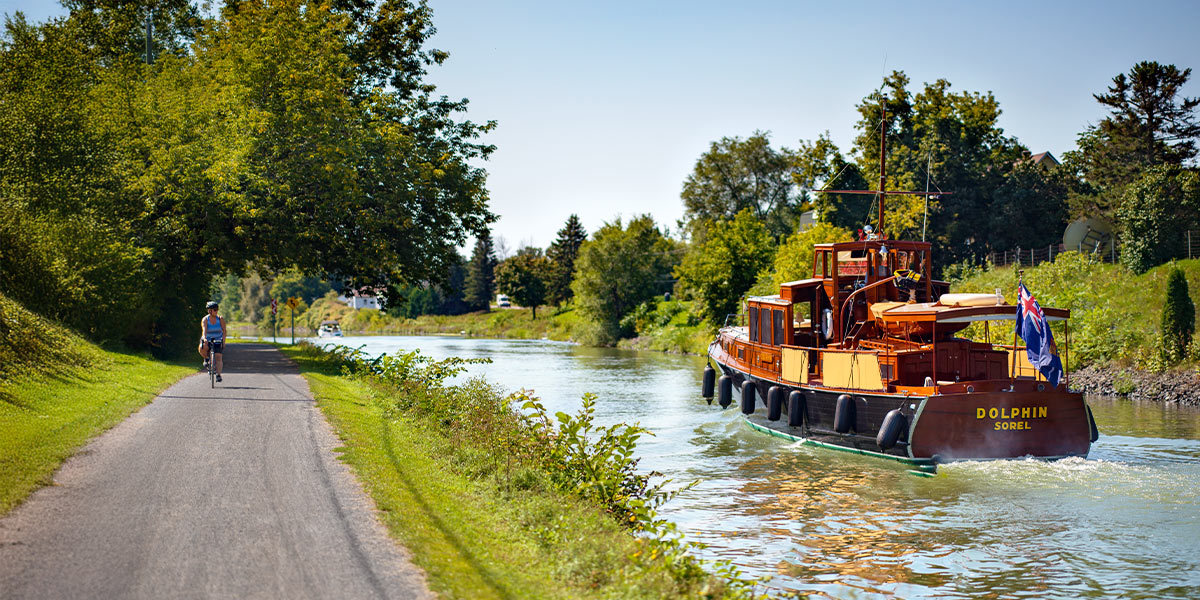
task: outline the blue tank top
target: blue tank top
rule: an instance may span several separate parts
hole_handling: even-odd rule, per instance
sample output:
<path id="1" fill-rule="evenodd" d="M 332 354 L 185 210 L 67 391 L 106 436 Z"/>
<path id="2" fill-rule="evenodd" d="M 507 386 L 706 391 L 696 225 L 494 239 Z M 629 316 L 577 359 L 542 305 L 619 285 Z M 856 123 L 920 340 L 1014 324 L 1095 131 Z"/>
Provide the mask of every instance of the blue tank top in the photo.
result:
<path id="1" fill-rule="evenodd" d="M 206 316 L 206 338 L 210 340 L 219 340 L 223 337 L 221 324 L 219 315 L 215 321 L 210 316 Z"/>

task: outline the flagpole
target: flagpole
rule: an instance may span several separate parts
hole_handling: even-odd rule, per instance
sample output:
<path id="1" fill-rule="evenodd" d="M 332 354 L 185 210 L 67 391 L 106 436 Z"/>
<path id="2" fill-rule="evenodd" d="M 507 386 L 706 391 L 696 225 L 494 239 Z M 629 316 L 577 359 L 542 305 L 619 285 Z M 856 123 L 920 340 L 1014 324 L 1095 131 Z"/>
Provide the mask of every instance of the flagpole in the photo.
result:
<path id="1" fill-rule="evenodd" d="M 1020 322 L 1016 321 L 1014 327 L 1013 334 L 1012 359 L 1010 373 L 1010 389 L 1013 384 L 1015 377 L 1016 366 L 1018 361 L 1017 348 L 1017 332 L 1020 326 Z M 1021 314 L 1022 306 L 1020 296 L 1020 287 L 1023 282 L 1023 270 L 1018 270 L 1018 281 L 1017 300 L 1015 316 Z"/>

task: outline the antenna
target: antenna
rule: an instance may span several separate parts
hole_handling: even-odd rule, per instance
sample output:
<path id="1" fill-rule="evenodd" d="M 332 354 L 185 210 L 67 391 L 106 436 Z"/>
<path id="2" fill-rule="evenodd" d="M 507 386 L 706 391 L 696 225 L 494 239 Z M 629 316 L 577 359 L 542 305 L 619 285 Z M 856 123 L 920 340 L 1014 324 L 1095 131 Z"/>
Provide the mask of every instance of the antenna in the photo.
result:
<path id="1" fill-rule="evenodd" d="M 921 242 L 926 241 L 926 234 L 928 210 L 929 198 L 930 173 L 932 154 L 930 153 L 927 157 L 927 168 L 926 170 L 927 178 L 925 191 L 924 212 Z"/>
<path id="2" fill-rule="evenodd" d="M 1107 253 L 1112 244 L 1113 239 L 1112 232 L 1112 226 L 1106 221 L 1097 217 L 1081 217 L 1068 225 L 1064 232 L 1063 239 L 1064 250 L 1074 250 L 1098 254 Z"/>

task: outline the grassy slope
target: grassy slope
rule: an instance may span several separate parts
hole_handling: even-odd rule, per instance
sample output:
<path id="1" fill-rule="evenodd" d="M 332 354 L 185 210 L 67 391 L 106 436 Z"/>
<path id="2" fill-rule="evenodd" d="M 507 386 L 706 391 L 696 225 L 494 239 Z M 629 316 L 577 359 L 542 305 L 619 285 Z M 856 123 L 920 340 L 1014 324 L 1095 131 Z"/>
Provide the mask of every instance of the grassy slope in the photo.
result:
<path id="1" fill-rule="evenodd" d="M 49 483 L 57 467 L 87 441 L 123 420 L 179 378 L 193 372 L 194 368 L 157 362 L 147 357 L 102 350 L 69 331 L 31 313 L 0 295 L 0 364 L 4 365 L 0 375 L 0 515 L 6 514 L 38 488 Z"/>
<path id="2" fill-rule="evenodd" d="M 1118 265 L 1093 263 L 1077 253 L 1065 253 L 1053 262 L 1025 269 L 1024 281 L 1041 305 L 1072 309 L 1070 351 L 1072 368 L 1113 363 L 1153 369 L 1162 367 L 1157 364 L 1159 327 L 1166 294 L 1166 281 L 1171 265 L 1163 265 L 1138 276 Z M 1016 274 L 1013 267 L 1002 267 L 973 276 L 955 285 L 952 291 L 993 293 L 999 287 L 1010 303 L 1015 302 Z M 1193 301 L 1200 305 L 1200 259 L 1175 262 L 1185 273 Z"/>
<path id="3" fill-rule="evenodd" d="M 630 568 L 640 547 L 637 541 L 596 509 L 537 484 L 537 478 L 500 477 L 495 470 L 496 457 L 403 414 L 387 409 L 389 403 L 364 383 L 333 375 L 292 347 L 286 352 L 299 362 L 321 407 L 344 443 L 342 457 L 365 485 L 391 534 L 413 552 L 415 562 L 426 571 L 432 588 L 446 598 L 560 598 L 593 597 L 651 598 L 697 595 L 703 589 L 680 590 L 665 572 Z M 723 586 L 714 580 L 712 591 L 719 595 Z"/>

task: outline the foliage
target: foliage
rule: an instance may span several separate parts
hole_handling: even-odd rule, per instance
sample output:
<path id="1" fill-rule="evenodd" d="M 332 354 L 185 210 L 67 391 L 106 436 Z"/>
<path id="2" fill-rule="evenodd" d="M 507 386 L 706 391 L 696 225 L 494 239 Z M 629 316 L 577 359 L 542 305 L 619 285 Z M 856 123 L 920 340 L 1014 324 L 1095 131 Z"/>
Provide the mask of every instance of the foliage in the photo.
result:
<path id="1" fill-rule="evenodd" d="M 577 414 L 549 413 L 539 399 L 524 390 L 507 396 L 483 380 L 473 379 L 452 386 L 448 381 L 462 375 L 467 365 L 488 359 L 434 361 L 415 352 L 369 360 L 358 351 L 339 347 L 326 352 L 307 344 L 301 346 L 302 364 L 313 364 L 326 373 L 339 369 L 372 387 L 385 422 L 420 428 L 423 439 L 446 440 L 435 451 L 454 462 L 453 472 L 468 474 L 471 479 L 496 486 L 512 503 L 545 489 L 557 495 L 556 506 L 574 502 L 599 509 L 615 524 L 632 534 L 621 545 L 629 550 L 606 560 L 610 567 L 589 575 L 590 587 L 626 585 L 647 590 L 634 597 L 673 597 L 752 598 L 754 583 L 742 579 L 736 568 L 724 562 L 710 566 L 692 555 L 699 545 L 685 540 L 672 524 L 657 516 L 656 509 L 686 487 L 667 490 L 668 481 L 654 483 L 657 473 L 638 473 L 637 441 L 648 432 L 635 425 L 618 424 L 602 426 L 595 423 L 596 397 L 587 393 Z M 527 525 L 551 547 L 560 547 L 565 539 L 579 538 L 578 532 L 559 531 L 560 525 L 533 518 Z"/>
<path id="2" fill-rule="evenodd" d="M 1099 124 L 1089 127 L 1078 136 L 1078 150 L 1066 154 L 1064 164 L 1085 181 L 1087 186 L 1072 195 L 1072 210 L 1075 215 L 1099 216 L 1111 219 L 1119 208 L 1123 189 L 1141 178 L 1147 170 L 1157 166 L 1182 166 L 1197 155 L 1196 140 L 1200 135 L 1195 110 L 1200 104 L 1200 98 L 1187 98 L 1179 94 L 1191 75 L 1191 69 L 1180 70 L 1174 65 L 1163 65 L 1150 60 L 1134 64 L 1127 76 L 1124 72 L 1114 77 L 1106 93 L 1093 96 L 1111 112 Z"/>
<path id="3" fill-rule="evenodd" d="M 978 242 L 997 249 L 1028 248 L 1043 248 L 1061 243 L 1065 225 L 1068 221 L 1067 197 L 1077 186 L 1066 169 L 1039 165 L 1026 158 L 1016 163 L 1000 185 L 994 190 L 988 211 L 986 240 L 980 231 Z"/>
<path id="4" fill-rule="evenodd" d="M 278 301 L 282 306 L 289 298 L 296 297 L 309 304 L 333 289 L 330 283 L 318 277 L 305 276 L 298 269 L 290 268 L 279 273 L 273 280 L 270 293 L 271 298 Z"/>
<path id="5" fill-rule="evenodd" d="M 1162 355 L 1168 364 L 1177 363 L 1187 355 L 1187 345 L 1191 342 L 1195 329 L 1195 306 L 1189 295 L 1188 284 L 1182 270 L 1172 267 L 1168 276 L 1165 305 L 1163 309 L 1161 323 L 1161 333 Z"/>
<path id="6" fill-rule="evenodd" d="M 893 190 L 923 190 L 928 178 L 932 191 L 953 192 L 928 204 L 928 224 L 926 233 L 925 198 L 919 195 L 889 197 L 882 231 L 892 238 L 929 239 L 943 263 L 956 262 L 965 258 L 979 259 L 988 251 L 988 239 L 976 239 L 989 230 L 995 195 L 1014 166 L 1029 153 L 998 126 L 1000 106 L 991 93 L 966 92 L 954 93 L 950 91 L 951 84 L 944 79 L 928 84 L 914 97 L 907 89 L 909 78 L 897 70 L 885 79 L 887 119 L 883 125 L 887 133 L 887 188 Z M 873 92 L 857 106 L 860 116 L 854 150 L 862 173 L 879 173 L 879 133 L 883 92 Z"/>
<path id="7" fill-rule="evenodd" d="M 785 148 L 777 151 L 771 147 L 767 133 L 758 131 L 746 139 L 727 137 L 711 144 L 709 150 L 702 155 L 685 181 L 681 195 L 684 205 L 684 221 L 694 237 L 702 236 L 708 221 L 732 219 L 744 210 L 750 210 L 756 219 L 765 224 L 772 237 L 781 237 L 792 230 L 803 207 L 798 201 L 792 177 L 793 152 Z"/>
<path id="8" fill-rule="evenodd" d="M 587 240 L 587 233 L 576 214 L 571 214 L 563 228 L 558 231 L 556 239 L 546 251 L 546 255 L 552 263 L 551 277 L 548 282 L 547 299 L 549 303 L 559 305 L 571 299 L 573 294 L 570 287 L 575 271 L 575 264 L 581 245 Z"/>
<path id="9" fill-rule="evenodd" d="M 498 261 L 495 256 L 490 231 L 485 230 L 477 236 L 472 256 L 467 266 L 464 299 L 469 308 L 475 310 L 487 310 L 491 301 L 495 289 L 494 272 Z"/>
<path id="10" fill-rule="evenodd" d="M 619 218 L 606 224 L 594 233 L 592 239 L 582 244 L 576 264 L 576 274 L 572 287 L 579 310 L 588 318 L 597 322 L 601 328 L 597 342 L 611 345 L 621 336 L 620 319 L 639 304 L 649 298 L 669 290 L 671 269 L 678 263 L 676 245 L 655 225 L 651 216 L 644 215 L 630 220 L 626 227 Z"/>
<path id="11" fill-rule="evenodd" d="M 811 278 L 813 274 L 814 244 L 845 242 L 853 240 L 853 234 L 848 230 L 825 223 L 819 223 L 813 227 L 793 234 L 777 249 L 771 269 L 770 289 L 775 291 L 764 291 L 764 293 L 778 293 L 779 287 L 782 283 Z"/>
<path id="12" fill-rule="evenodd" d="M 496 269 L 496 283 L 497 289 L 509 295 L 518 305 L 532 308 L 531 318 L 536 319 L 536 307 L 547 302 L 548 281 L 553 275 L 553 266 L 550 260 L 545 257 L 539 249 L 532 248 L 527 251 L 521 251 L 501 263 Z"/>
<path id="13" fill-rule="evenodd" d="M 157 6 L 154 65 L 143 64 L 134 36 L 142 6 L 98 0 L 72 0 L 70 16 L 33 27 L 20 18 L 9 21 L 0 48 L 0 196 L 14 248 L 47 257 L 0 284 L 12 293 L 33 294 L 35 276 L 64 288 L 64 295 L 43 294 L 38 310 L 53 315 L 77 315 L 117 330 L 88 332 L 167 352 L 189 348 L 192 325 L 216 275 L 252 268 L 266 272 L 288 269 L 345 283 L 352 289 L 396 288 L 410 282 L 442 280 L 457 256 L 455 248 L 494 218 L 486 208 L 485 171 L 470 164 L 493 150 L 474 141 L 492 127 L 459 119 L 467 103 L 433 96 L 434 87 L 422 82 L 427 66 L 442 62 L 446 54 L 422 48 L 433 32 L 428 7 L 404 4 L 378 10 L 356 3 L 310 4 L 297 0 L 228 4 L 203 20 L 193 5 L 172 0 Z"/>
<path id="14" fill-rule="evenodd" d="M 1200 226 L 1200 178 L 1195 171 L 1184 171 L 1176 167 L 1155 167 L 1147 171 L 1145 175 L 1125 188 L 1117 216 L 1124 226 L 1120 236 L 1121 244 L 1121 261 L 1133 272 L 1140 273 L 1181 255 L 1186 255 L 1185 234 L 1188 230 Z"/>
<path id="15" fill-rule="evenodd" d="M 708 223 L 701 241 L 694 244 L 675 271 L 680 289 L 698 301 L 702 316 L 712 322 L 723 322 L 727 314 L 736 312 L 742 295 L 753 285 L 759 272 L 768 266 L 774 253 L 774 245 L 769 232 L 750 209 L 744 209 L 732 219 Z"/>
<path id="16" fill-rule="evenodd" d="M 870 187 L 858 165 L 845 160 L 837 146 L 829 139 L 827 132 L 813 142 L 802 141 L 794 156 L 795 166 L 792 178 L 805 190 L 831 189 L 854 190 L 865 190 Z M 866 223 L 874 203 L 874 197 L 862 194 L 834 194 L 817 192 L 813 203 L 821 222 L 852 230 L 859 228 Z M 809 197 L 806 191 L 804 197 Z"/>

